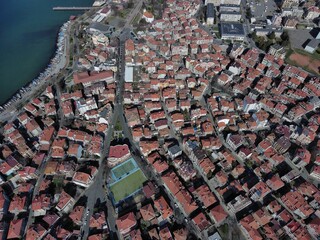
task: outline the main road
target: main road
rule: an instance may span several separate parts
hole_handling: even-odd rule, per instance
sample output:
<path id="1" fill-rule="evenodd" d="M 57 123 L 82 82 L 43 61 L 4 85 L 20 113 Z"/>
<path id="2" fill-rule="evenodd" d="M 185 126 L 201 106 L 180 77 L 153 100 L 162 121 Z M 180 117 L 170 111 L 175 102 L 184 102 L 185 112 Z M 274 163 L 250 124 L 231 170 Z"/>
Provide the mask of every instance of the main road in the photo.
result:
<path id="1" fill-rule="evenodd" d="M 124 29 L 119 37 L 118 70 L 116 77 L 116 90 L 113 113 L 111 118 L 109 121 L 109 128 L 104 140 L 104 143 L 102 149 L 102 154 L 99 163 L 98 173 L 90 187 L 86 191 L 85 195 L 88 197 L 87 202 L 86 212 L 82 219 L 84 223 L 81 232 L 82 239 L 86 239 L 89 235 L 89 222 L 93 212 L 94 206 L 99 198 L 102 202 L 106 201 L 107 213 L 107 220 L 111 234 L 111 238 L 115 234 L 119 240 L 120 237 L 116 227 L 116 219 L 117 215 L 114 210 L 114 208 L 110 199 L 108 190 L 106 186 L 106 180 L 109 176 L 109 170 L 107 164 L 107 158 L 109 154 L 110 145 L 113 137 L 114 127 L 116 122 L 119 118 L 124 130 L 126 128 L 126 124 L 124 120 L 124 116 L 122 100 L 124 85 L 124 71 L 125 67 L 124 63 L 125 55 L 124 45 L 129 36 L 130 29 L 128 27 L 134 17 L 139 13 L 142 6 L 142 0 L 140 0 L 127 19 Z"/>
<path id="2" fill-rule="evenodd" d="M 129 37 L 128 33 L 131 29 L 125 28 L 119 38 L 120 39 L 119 56 L 119 71 L 117 87 L 117 96 L 115 102 L 115 107 L 114 109 L 115 113 L 114 117 L 118 119 L 121 125 L 124 137 L 130 142 L 130 149 L 133 157 L 142 171 L 149 180 L 154 180 L 158 187 L 165 186 L 161 178 L 146 162 L 146 161 L 141 159 L 142 155 L 139 148 L 133 140 L 132 135 L 125 118 L 124 114 L 122 96 L 123 96 L 124 88 L 125 58 L 125 42 Z M 164 190 L 169 198 L 171 202 L 171 206 L 175 211 L 177 216 L 181 217 L 182 221 L 188 217 L 182 207 L 167 190 L 163 187 Z M 190 232 L 192 232 L 197 235 L 200 234 L 193 223 L 190 221 L 186 223 Z"/>

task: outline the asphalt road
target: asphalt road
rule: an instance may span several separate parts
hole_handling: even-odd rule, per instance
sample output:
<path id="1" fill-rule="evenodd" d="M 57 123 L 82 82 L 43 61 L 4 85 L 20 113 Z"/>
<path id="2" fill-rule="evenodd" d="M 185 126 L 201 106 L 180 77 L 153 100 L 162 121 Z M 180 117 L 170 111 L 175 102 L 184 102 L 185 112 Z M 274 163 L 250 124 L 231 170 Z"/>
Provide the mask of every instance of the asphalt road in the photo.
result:
<path id="1" fill-rule="evenodd" d="M 126 24 L 124 25 L 124 29 L 129 27 L 130 26 L 132 21 L 140 11 L 141 8 L 143 3 L 143 0 L 139 0 L 135 7 L 129 14 L 127 17 Z"/>
<path id="2" fill-rule="evenodd" d="M 146 161 L 141 159 L 142 155 L 139 148 L 133 140 L 130 128 L 129 128 L 124 115 L 123 104 L 123 98 L 122 98 L 124 90 L 124 86 L 125 54 L 124 44 L 126 39 L 130 38 L 130 28 L 125 28 L 119 38 L 120 39 L 119 56 L 119 73 L 118 77 L 119 81 L 118 81 L 115 105 L 114 113 L 115 111 L 115 116 L 120 122 L 122 129 L 124 137 L 128 139 L 130 143 L 131 147 L 131 152 L 133 157 L 142 171 L 148 179 L 155 181 L 158 186 L 164 186 L 160 175 L 156 174 L 154 170 L 146 163 Z M 164 187 L 166 193 L 170 199 L 172 208 L 175 209 L 176 214 L 180 216 L 183 219 L 187 218 L 188 216 L 183 210 L 180 205 Z M 192 222 L 188 222 L 189 230 L 195 233 L 198 233 L 194 226 Z M 180 206 L 177 208 L 174 206 Z"/>
<path id="3" fill-rule="evenodd" d="M 221 205 L 224 209 L 229 215 L 231 219 L 235 219 L 235 214 L 229 211 L 229 209 L 225 204 L 220 195 L 212 185 L 208 179 L 207 176 L 205 176 L 199 166 L 192 161 L 193 166 L 201 176 L 207 184 L 212 192 L 215 194 L 219 201 Z M 184 151 L 184 147 L 183 147 L 181 138 L 179 137 L 178 136 L 174 130 L 174 126 L 172 122 L 172 120 L 168 113 L 168 110 L 166 106 L 162 100 L 162 106 L 165 111 L 167 119 L 168 119 L 168 124 L 170 127 L 170 134 L 173 138 L 177 139 L 178 143 L 179 143 L 179 147 L 183 150 L 186 155 L 187 156 L 189 155 Z"/>
<path id="4" fill-rule="evenodd" d="M 120 238 L 119 234 L 116 228 L 116 219 L 117 215 L 114 210 L 112 203 L 109 197 L 109 188 L 105 189 L 106 181 L 109 176 L 109 169 L 107 169 L 107 158 L 109 154 L 110 145 L 113 137 L 114 127 L 115 123 L 119 118 L 122 125 L 126 135 L 131 133 L 126 130 L 128 127 L 125 121 L 122 100 L 124 85 L 125 53 L 124 46 L 125 40 L 130 37 L 130 31 L 131 31 L 128 27 L 134 17 L 138 14 L 140 10 L 142 5 L 142 1 L 140 1 L 134 9 L 133 9 L 128 18 L 125 27 L 119 37 L 120 43 L 119 47 L 118 72 L 116 78 L 116 98 L 115 98 L 113 114 L 109 123 L 109 129 L 106 136 L 104 140 L 104 144 L 102 148 L 102 155 L 100 159 L 100 163 L 97 176 L 94 180 L 93 184 L 87 189 L 85 194 L 88 198 L 86 212 L 83 220 L 84 224 L 81 230 L 83 240 L 88 238 L 89 234 L 89 220 L 93 213 L 94 205 L 100 197 L 101 202 L 106 200 L 107 213 L 107 219 L 109 227 L 110 232 L 115 232 L 119 240 Z"/>

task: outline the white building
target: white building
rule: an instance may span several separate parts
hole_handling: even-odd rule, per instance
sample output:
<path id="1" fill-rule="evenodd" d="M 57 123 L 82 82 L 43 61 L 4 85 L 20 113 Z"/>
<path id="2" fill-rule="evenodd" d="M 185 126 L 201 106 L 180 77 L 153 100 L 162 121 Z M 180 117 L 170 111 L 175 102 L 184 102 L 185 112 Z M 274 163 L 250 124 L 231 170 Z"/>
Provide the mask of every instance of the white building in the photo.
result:
<path id="1" fill-rule="evenodd" d="M 209 25 L 213 25 L 214 23 L 215 12 L 214 5 L 213 3 L 208 3 L 207 5 L 206 18 L 207 16 L 206 23 Z"/>
<path id="2" fill-rule="evenodd" d="M 240 12 L 232 12 L 222 11 L 224 12 L 220 12 L 220 21 L 227 21 L 240 22 L 241 18 L 242 17 Z"/>
<path id="3" fill-rule="evenodd" d="M 220 6 L 221 4 L 236 5 L 240 5 L 241 1 L 242 0 L 206 0 L 205 2 L 206 6 L 208 3 L 212 3 L 216 6 Z"/>
<path id="4" fill-rule="evenodd" d="M 152 13 L 145 10 L 144 11 L 142 18 L 146 20 L 146 22 L 151 23 L 154 21 L 154 15 Z"/>
<path id="5" fill-rule="evenodd" d="M 133 67 L 129 66 L 126 66 L 125 69 L 125 82 L 127 82 L 132 83 L 133 81 Z"/>
<path id="6" fill-rule="evenodd" d="M 312 39 L 312 40 L 308 42 L 304 49 L 306 51 L 312 54 L 313 54 L 318 47 L 319 43 L 319 41 L 315 39 Z"/>
<path id="7" fill-rule="evenodd" d="M 88 188 L 92 181 L 92 180 L 91 176 L 89 174 L 82 172 L 76 172 L 74 175 L 72 180 L 75 184 L 86 188 L 87 186 Z"/>

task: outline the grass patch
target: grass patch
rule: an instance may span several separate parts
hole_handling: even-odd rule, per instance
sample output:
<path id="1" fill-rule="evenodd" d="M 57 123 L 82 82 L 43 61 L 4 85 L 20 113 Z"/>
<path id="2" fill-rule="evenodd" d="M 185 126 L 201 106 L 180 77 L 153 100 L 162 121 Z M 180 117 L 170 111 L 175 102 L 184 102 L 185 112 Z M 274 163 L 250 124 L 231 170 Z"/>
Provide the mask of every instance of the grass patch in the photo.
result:
<path id="1" fill-rule="evenodd" d="M 115 125 L 115 131 L 122 131 L 122 128 L 120 120 L 118 119 Z"/>
<path id="2" fill-rule="evenodd" d="M 229 231 L 231 230 L 228 225 L 229 224 L 224 224 L 219 227 L 217 229 L 223 240 L 224 239 L 228 239 L 229 237 Z"/>
<path id="3" fill-rule="evenodd" d="M 137 14 L 135 18 L 134 18 L 132 22 L 133 26 L 135 26 L 139 24 L 141 18 L 140 14 Z"/>
<path id="4" fill-rule="evenodd" d="M 301 49 L 294 49 L 294 52 L 307 56 L 311 58 L 311 60 L 314 59 L 320 60 L 320 54 L 316 51 L 312 54 L 305 51 Z"/>
<path id="5" fill-rule="evenodd" d="M 121 10 L 119 13 L 119 16 L 122 18 L 124 18 L 128 15 L 131 10 L 132 9 L 123 9 L 125 10 Z"/>
<path id="6" fill-rule="evenodd" d="M 123 199 L 130 195 L 142 187 L 144 182 L 147 180 L 146 178 L 140 169 L 139 170 L 131 174 L 120 181 L 114 184 L 110 187 L 110 189 L 113 194 L 113 195 L 115 202 L 118 202 Z"/>

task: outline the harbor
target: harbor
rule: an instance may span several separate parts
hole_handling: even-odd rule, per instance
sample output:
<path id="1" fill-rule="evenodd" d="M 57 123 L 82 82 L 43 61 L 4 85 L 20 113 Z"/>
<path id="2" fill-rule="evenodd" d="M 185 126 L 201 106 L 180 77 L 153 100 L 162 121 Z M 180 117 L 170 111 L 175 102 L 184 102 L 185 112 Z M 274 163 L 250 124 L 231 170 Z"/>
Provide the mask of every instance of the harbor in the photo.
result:
<path id="1" fill-rule="evenodd" d="M 62 25 L 58 33 L 57 38 L 55 52 L 53 56 L 48 64 L 40 74 L 34 79 L 21 88 L 13 94 L 11 98 L 0 106 L 0 121 L 3 122 L 10 119 L 11 115 L 16 112 L 19 105 L 24 103 L 24 101 L 33 96 L 33 94 L 44 86 L 50 78 L 56 77 L 62 69 L 66 67 L 67 61 L 67 54 L 68 50 L 66 49 L 67 41 L 70 41 L 67 37 L 67 31 L 70 26 L 71 22 L 69 21 Z M 91 7 L 81 6 L 83 7 L 78 7 L 74 6 L 70 7 L 52 7 L 53 10 L 58 11 L 86 11 L 90 9 L 96 8 L 104 4 L 105 4 L 105 0 L 96 0 Z"/>
<path id="2" fill-rule="evenodd" d="M 32 91 L 40 84 L 44 82 L 49 78 L 56 74 L 58 74 L 61 69 L 65 67 L 67 51 L 66 50 L 66 41 L 67 29 L 69 28 L 70 20 L 61 27 L 57 38 L 56 51 L 53 58 L 50 61 L 48 65 L 43 72 L 41 72 L 37 78 L 33 79 L 30 83 L 23 87 L 8 101 L 0 107 L 0 113 L 11 108 L 12 105 L 21 99 Z"/>
<path id="3" fill-rule="evenodd" d="M 57 39 L 60 28 L 64 23 L 68 21 L 71 15 L 77 16 L 81 15 L 86 11 L 53 11 L 52 8 L 58 6 L 66 6 L 89 7 L 93 5 L 94 0 L 57 0 L 53 1 L 33 0 L 12 0 L 10 1 L 1 1 L 0 6 L 0 18 L 1 32 L 0 49 L 1 53 L 0 66 L 0 76 L 1 86 L 0 105 L 3 105 L 11 100 L 14 95 L 18 93 L 22 87 L 26 88 L 32 80 L 37 78 L 40 72 L 44 71 L 50 63 L 50 60 L 54 58 L 57 47 Z M 12 12 L 16 12 L 20 17 L 12 19 Z M 15 105 L 19 105 L 16 101 Z"/>
<path id="4" fill-rule="evenodd" d="M 57 6 L 59 7 L 53 7 L 53 10 L 56 11 L 83 11 L 90 10 L 96 7 L 78 7 L 74 6 L 70 7 L 61 7 Z"/>

